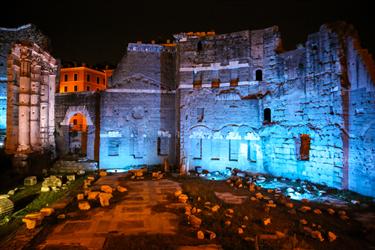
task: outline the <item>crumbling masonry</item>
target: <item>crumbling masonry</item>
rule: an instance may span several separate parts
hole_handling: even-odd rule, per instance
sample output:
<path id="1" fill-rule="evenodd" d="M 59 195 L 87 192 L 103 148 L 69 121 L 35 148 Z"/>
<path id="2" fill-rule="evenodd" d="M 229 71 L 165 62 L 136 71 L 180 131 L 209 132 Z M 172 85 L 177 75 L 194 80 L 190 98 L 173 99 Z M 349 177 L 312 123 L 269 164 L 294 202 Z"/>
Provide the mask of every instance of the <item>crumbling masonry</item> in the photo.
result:
<path id="1" fill-rule="evenodd" d="M 99 93 L 90 92 L 71 94 L 58 94 L 56 101 L 56 137 L 58 152 L 67 153 L 68 121 L 76 113 L 82 113 L 86 118 L 89 124 L 87 157 L 99 161 L 101 168 L 118 169 L 144 165 L 160 164 L 167 159 L 171 165 L 184 166 L 186 171 L 202 168 L 211 171 L 222 171 L 233 168 L 313 181 L 342 189 L 349 189 L 366 195 L 375 196 L 375 86 L 374 62 L 368 52 L 360 47 L 358 36 L 352 26 L 342 23 L 322 25 L 319 32 L 309 35 L 306 43 L 291 51 L 283 51 L 279 30 L 276 26 L 260 30 L 244 31 L 220 35 L 212 33 L 183 33 L 175 35 L 175 43 L 162 45 L 150 44 L 129 44 L 125 55 L 118 65 L 107 90 Z"/>

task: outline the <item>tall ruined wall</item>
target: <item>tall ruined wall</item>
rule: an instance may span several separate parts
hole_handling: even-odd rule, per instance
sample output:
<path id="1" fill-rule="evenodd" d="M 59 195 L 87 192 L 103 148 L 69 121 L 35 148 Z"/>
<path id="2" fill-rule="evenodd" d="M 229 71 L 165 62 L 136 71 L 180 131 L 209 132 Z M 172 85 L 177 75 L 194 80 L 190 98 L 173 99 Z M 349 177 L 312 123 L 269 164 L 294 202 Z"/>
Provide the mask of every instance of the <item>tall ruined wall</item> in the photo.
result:
<path id="1" fill-rule="evenodd" d="M 270 95 L 264 98 L 262 109 L 270 108 L 272 116 L 272 123 L 263 127 L 261 133 L 263 141 L 263 150 L 265 157 L 264 165 L 265 171 L 277 175 L 310 180 L 317 183 L 321 183 L 340 188 L 344 187 L 347 168 L 344 162 L 344 155 L 345 147 L 343 141 L 344 115 L 341 92 L 341 82 L 342 68 L 340 60 L 341 56 L 340 52 L 341 48 L 339 37 L 326 26 L 322 26 L 320 32 L 309 35 L 307 42 L 296 50 L 280 54 L 278 58 L 278 71 L 279 82 L 275 85 Z M 302 144 L 309 144 L 307 156 L 302 153 Z M 303 141 L 302 135 L 307 135 L 309 142 Z"/>
<path id="2" fill-rule="evenodd" d="M 111 87 L 102 93 L 101 106 L 100 157 L 100 167 L 105 168 L 121 168 L 145 164 L 153 165 L 163 163 L 164 159 L 168 159 L 171 164 L 175 164 L 175 66 L 175 48 L 151 44 L 129 44 L 127 53 L 119 64 L 112 78 Z"/>
<path id="3" fill-rule="evenodd" d="M 37 44 L 41 48 L 48 51 L 49 47 L 49 39 L 39 30 L 34 25 L 28 24 L 29 25 L 24 25 L 17 28 L 4 28 L 0 27 L 0 129 L 5 129 L 6 125 L 6 112 L 7 80 L 7 58 L 9 54 L 14 43 L 23 42 L 32 42 Z"/>
<path id="4" fill-rule="evenodd" d="M 371 196 L 375 196 L 375 141 L 375 69 L 374 62 L 370 54 L 366 50 L 361 48 L 357 37 L 348 37 L 346 50 L 347 56 L 347 66 L 348 80 L 350 84 L 349 101 L 349 147 L 349 189 L 353 190 L 360 193 Z"/>
<path id="5" fill-rule="evenodd" d="M 48 150 L 54 150 L 55 145 L 54 136 L 55 126 L 54 122 L 55 118 L 54 106 L 55 100 L 55 92 L 56 76 L 58 67 L 57 62 L 53 57 L 34 43 L 13 44 L 10 55 L 8 57 L 8 73 L 7 77 L 8 81 L 7 94 L 7 130 L 6 151 L 11 154 L 16 153 L 27 153 Z"/>
<path id="6" fill-rule="evenodd" d="M 262 171 L 263 159 L 258 131 L 261 125 L 260 104 L 259 100 L 268 90 L 267 84 L 262 80 L 270 79 L 273 75 L 276 52 L 280 42 L 277 26 L 266 29 L 254 31 L 245 31 L 222 35 L 199 36 L 184 34 L 174 35 L 178 40 L 178 58 L 179 78 L 177 104 L 179 127 L 178 125 L 180 162 L 187 165 L 191 169 L 201 167 L 213 171 L 217 170 L 222 171 L 227 167 L 238 168 L 255 171 Z"/>

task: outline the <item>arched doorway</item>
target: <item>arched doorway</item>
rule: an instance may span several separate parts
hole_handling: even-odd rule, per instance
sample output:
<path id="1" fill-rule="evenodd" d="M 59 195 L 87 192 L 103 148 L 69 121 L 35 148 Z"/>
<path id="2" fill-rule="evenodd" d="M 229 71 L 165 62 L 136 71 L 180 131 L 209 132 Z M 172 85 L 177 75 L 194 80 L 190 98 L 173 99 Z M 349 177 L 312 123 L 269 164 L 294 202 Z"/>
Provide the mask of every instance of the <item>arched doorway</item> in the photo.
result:
<path id="1" fill-rule="evenodd" d="M 87 154 L 87 130 L 88 132 L 87 120 L 84 114 L 80 113 L 75 113 L 69 120 L 69 152 L 72 153 L 84 156 L 88 155 Z"/>

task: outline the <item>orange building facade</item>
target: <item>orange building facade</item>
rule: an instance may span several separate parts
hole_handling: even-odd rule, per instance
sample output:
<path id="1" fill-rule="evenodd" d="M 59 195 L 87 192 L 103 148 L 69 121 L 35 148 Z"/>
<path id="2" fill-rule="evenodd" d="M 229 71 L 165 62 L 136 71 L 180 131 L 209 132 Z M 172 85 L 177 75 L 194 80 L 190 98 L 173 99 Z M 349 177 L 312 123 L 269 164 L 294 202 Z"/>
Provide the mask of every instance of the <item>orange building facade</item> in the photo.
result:
<path id="1" fill-rule="evenodd" d="M 102 71 L 98 70 L 91 69 L 85 66 L 80 67 L 62 68 L 60 71 L 60 81 L 59 92 L 62 93 L 76 92 L 93 91 L 100 91 L 106 89 L 108 85 L 108 79 L 112 74 L 113 70 L 109 70 L 107 69 Z"/>

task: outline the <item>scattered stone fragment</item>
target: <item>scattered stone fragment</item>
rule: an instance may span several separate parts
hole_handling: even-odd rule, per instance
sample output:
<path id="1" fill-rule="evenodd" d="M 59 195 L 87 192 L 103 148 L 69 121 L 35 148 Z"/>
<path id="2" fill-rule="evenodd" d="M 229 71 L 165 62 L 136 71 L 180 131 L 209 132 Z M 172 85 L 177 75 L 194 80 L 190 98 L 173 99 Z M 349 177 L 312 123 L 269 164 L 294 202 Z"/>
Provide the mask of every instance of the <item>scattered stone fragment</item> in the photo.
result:
<path id="1" fill-rule="evenodd" d="M 195 228 L 199 228 L 202 222 L 202 220 L 198 217 L 194 215 L 192 215 L 188 217 L 189 223 Z"/>
<path id="2" fill-rule="evenodd" d="M 75 181 L 75 175 L 68 175 L 66 176 L 68 181 Z"/>
<path id="3" fill-rule="evenodd" d="M 340 215 L 340 219 L 343 220 L 347 220 L 350 218 L 346 215 Z"/>
<path id="4" fill-rule="evenodd" d="M 253 196 L 249 199 L 252 201 L 257 201 L 257 198 Z"/>
<path id="5" fill-rule="evenodd" d="M 249 186 L 249 190 L 250 192 L 254 192 L 255 190 L 255 184 L 253 183 L 252 182 Z"/>
<path id="6" fill-rule="evenodd" d="M 248 221 L 249 220 L 248 216 L 244 216 L 243 219 L 244 221 Z"/>
<path id="7" fill-rule="evenodd" d="M 128 191 L 127 190 L 127 188 L 123 187 L 119 185 L 118 187 L 117 185 L 117 191 L 121 193 Z"/>
<path id="8" fill-rule="evenodd" d="M 275 191 L 271 189 L 268 189 L 267 192 L 269 193 L 273 193 Z"/>
<path id="9" fill-rule="evenodd" d="M 87 180 L 92 181 L 96 180 L 95 179 L 95 177 L 91 175 L 87 177 Z"/>
<path id="10" fill-rule="evenodd" d="M 174 195 L 175 197 L 179 197 L 182 193 L 182 191 L 180 190 L 176 190 L 178 191 L 175 191 Z"/>
<path id="11" fill-rule="evenodd" d="M 300 223 L 303 225 L 304 225 L 308 224 L 307 220 L 303 219 L 300 219 Z"/>
<path id="12" fill-rule="evenodd" d="M 263 224 L 266 226 L 270 224 L 271 224 L 271 218 L 266 218 L 263 220 Z"/>
<path id="13" fill-rule="evenodd" d="M 314 209 L 313 212 L 318 215 L 322 214 L 321 210 L 319 209 Z"/>
<path id="14" fill-rule="evenodd" d="M 295 209 L 291 209 L 287 211 L 289 212 L 287 213 L 294 215 L 296 214 L 296 210 Z"/>
<path id="15" fill-rule="evenodd" d="M 327 211 L 330 215 L 333 215 L 335 212 L 332 208 L 328 208 Z"/>
<path id="16" fill-rule="evenodd" d="M 100 176 L 102 177 L 107 176 L 107 172 L 103 170 L 102 169 L 99 173 L 99 177 Z"/>
<path id="17" fill-rule="evenodd" d="M 226 226 L 230 226 L 231 225 L 231 221 L 230 220 L 226 220 L 225 223 Z"/>
<path id="18" fill-rule="evenodd" d="M 220 206 L 218 205 L 216 205 L 212 207 L 211 210 L 213 212 L 218 212 L 220 208 Z"/>
<path id="19" fill-rule="evenodd" d="M 41 214 L 46 217 L 47 216 L 49 216 L 54 213 L 54 209 L 52 208 L 42 208 L 40 211 Z"/>
<path id="20" fill-rule="evenodd" d="M 186 194 L 182 194 L 178 196 L 178 198 L 179 202 L 184 203 L 186 203 L 188 199 L 188 196 Z"/>
<path id="21" fill-rule="evenodd" d="M 329 231 L 328 233 L 328 237 L 330 242 L 334 241 L 338 238 L 337 237 L 333 232 Z"/>
<path id="22" fill-rule="evenodd" d="M 241 234 L 240 235 L 244 233 L 243 228 L 241 227 L 239 227 L 237 231 L 239 233 L 237 234 Z"/>
<path id="23" fill-rule="evenodd" d="M 206 233 L 209 234 L 209 239 L 212 240 L 216 238 L 216 233 L 215 233 L 212 231 L 206 230 Z"/>
<path id="24" fill-rule="evenodd" d="M 257 193 L 256 193 L 255 197 L 258 199 L 262 199 L 265 197 L 259 192 Z"/>
<path id="25" fill-rule="evenodd" d="M 37 221 L 32 219 L 24 218 L 21 220 L 26 224 L 26 228 L 29 229 L 34 229 L 37 225 Z"/>
<path id="26" fill-rule="evenodd" d="M 302 206 L 299 210 L 302 212 L 307 212 L 311 210 L 311 207 L 307 206 Z"/>
<path id="27" fill-rule="evenodd" d="M 80 193 L 81 194 L 77 194 L 77 200 L 79 201 L 84 199 L 84 194 Z"/>
<path id="28" fill-rule="evenodd" d="M 37 180 L 36 176 L 29 176 L 25 178 L 24 181 L 24 185 L 27 186 L 31 186 L 37 184 Z"/>
<path id="29" fill-rule="evenodd" d="M 78 204 L 78 206 L 80 210 L 89 210 L 91 208 L 90 204 L 86 201 L 80 201 Z"/>
<path id="30" fill-rule="evenodd" d="M 315 238 L 320 240 L 321 242 L 324 241 L 324 237 L 323 239 L 321 232 L 317 230 L 312 230 L 312 229 L 308 227 L 304 227 L 304 230 L 308 233 L 309 233 L 312 238 Z"/>
<path id="31" fill-rule="evenodd" d="M 108 185 L 102 185 L 101 187 L 101 191 L 103 191 L 103 192 L 111 194 L 113 191 L 112 187 Z"/>
<path id="32" fill-rule="evenodd" d="M 104 193 L 106 192 L 102 193 L 102 191 L 99 195 L 99 200 L 102 207 L 106 207 L 110 205 L 109 202 L 109 200 L 113 197 L 111 193 Z"/>
<path id="33" fill-rule="evenodd" d="M 87 196 L 88 200 L 96 200 L 100 192 L 94 191 L 89 191 Z"/>
<path id="34" fill-rule="evenodd" d="M 201 240 L 202 240 L 206 237 L 204 237 L 204 232 L 200 230 L 198 231 L 197 232 L 197 238 Z"/>
<path id="35" fill-rule="evenodd" d="M 66 215 L 64 214 L 59 214 L 57 217 L 57 219 L 65 219 L 66 217 Z"/>
<path id="36" fill-rule="evenodd" d="M 42 186 L 41 188 L 41 192 L 49 192 L 50 190 L 51 189 L 47 186 Z"/>

